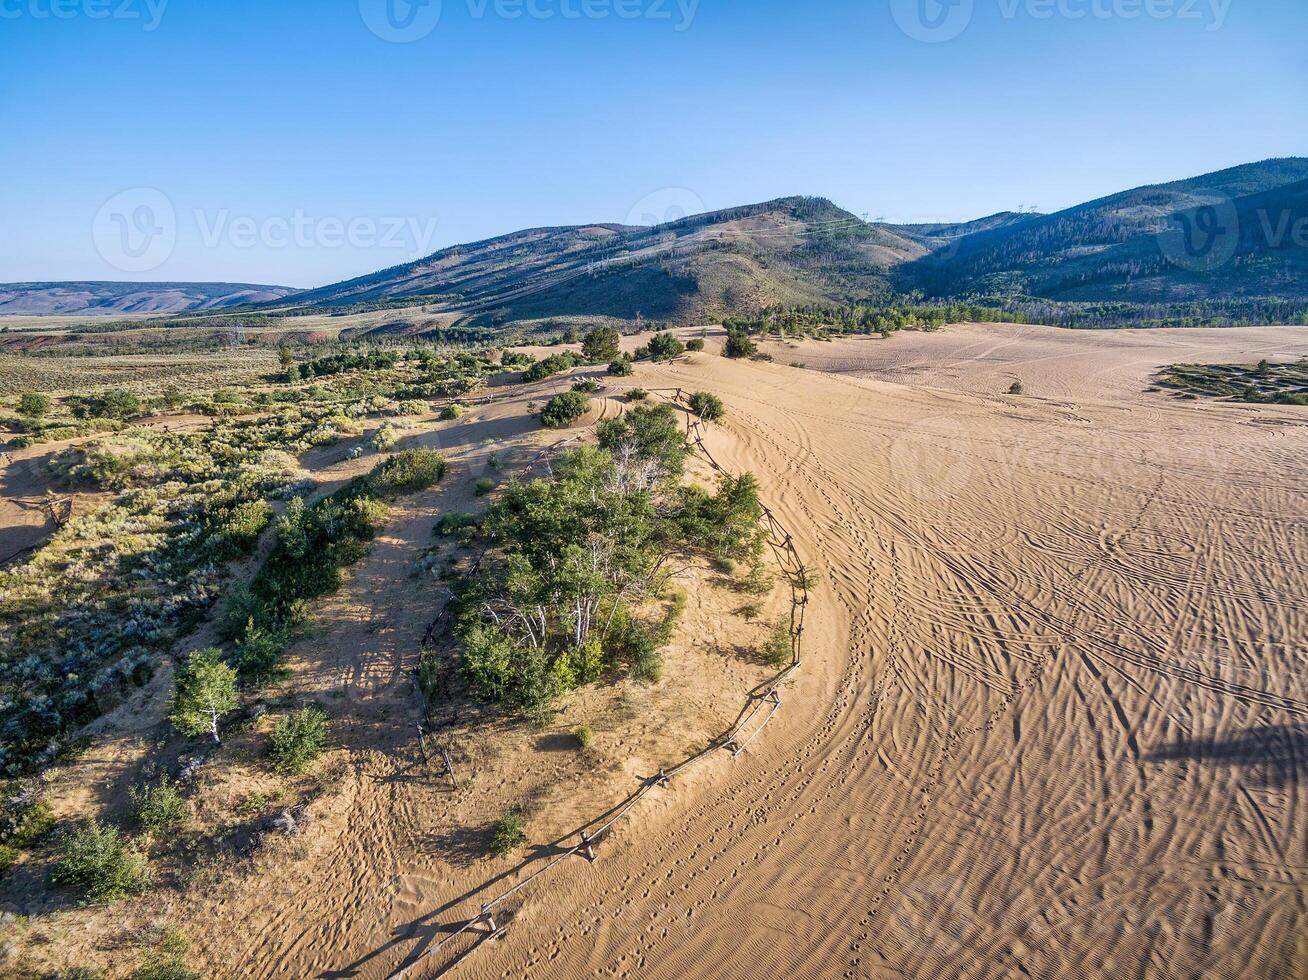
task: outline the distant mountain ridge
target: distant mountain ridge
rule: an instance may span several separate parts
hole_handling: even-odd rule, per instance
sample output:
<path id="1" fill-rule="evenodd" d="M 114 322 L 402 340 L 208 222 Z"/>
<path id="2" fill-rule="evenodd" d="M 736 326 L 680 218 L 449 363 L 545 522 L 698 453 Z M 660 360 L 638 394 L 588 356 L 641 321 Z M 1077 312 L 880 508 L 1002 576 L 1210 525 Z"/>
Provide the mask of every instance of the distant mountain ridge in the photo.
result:
<path id="1" fill-rule="evenodd" d="M 421 333 L 434 329 L 550 326 L 568 318 L 691 323 L 756 313 L 775 306 L 835 306 L 888 301 L 905 295 L 940 300 L 966 299 L 1049 315 L 1091 306 L 1098 324 L 1121 318 L 1169 317 L 1168 306 L 1185 311 L 1172 319 L 1187 323 L 1241 303 L 1242 316 L 1308 316 L 1308 158 L 1283 158 L 1247 164 L 1188 179 L 1135 188 L 1053 213 L 1002 212 L 967 222 L 899 225 L 867 222 L 820 197 L 790 197 L 688 217 L 651 227 L 604 223 L 534 228 L 443 249 L 420 259 L 325 287 L 295 292 L 278 287 L 220 284 L 39 283 L 0 287 L 0 312 L 192 312 L 229 309 L 236 313 L 349 312 L 423 306 L 424 315 L 409 322 L 389 321 L 367 329 Z"/>
<path id="2" fill-rule="evenodd" d="M 1291 234 L 1269 235 L 1265 227 L 1293 229 L 1304 214 L 1308 158 L 1285 158 L 1248 164 L 1185 180 L 1136 188 L 1051 214 L 1002 212 L 969 222 L 901 225 L 866 222 L 822 198 L 793 197 L 689 217 L 653 228 L 598 224 L 533 229 L 446 249 L 418 261 L 289 297 L 289 304 L 334 306 L 426 296 L 457 322 L 489 326 L 572 316 L 660 319 L 684 323 L 719 316 L 752 314 L 774 305 L 830 305 L 875 301 L 896 292 L 941 299 L 983 297 L 994 302 L 1039 301 L 1156 304 L 1222 301 L 1251 297 L 1308 301 L 1308 255 Z M 1199 242 L 1213 254 L 1196 258 L 1181 234 L 1211 220 L 1220 233 Z"/>
<path id="3" fill-rule="evenodd" d="M 884 227 L 866 223 L 822 198 L 794 197 L 690 217 L 654 227 L 602 224 L 530 229 L 470 244 L 451 247 L 414 262 L 289 297 L 290 304 L 309 306 L 388 302 L 403 297 L 438 297 L 472 323 L 492 324 L 567 315 L 659 319 L 688 322 L 712 314 L 784 303 L 823 303 L 855 298 L 888 287 L 891 267 L 926 253 L 924 245 Z"/>
<path id="4" fill-rule="evenodd" d="M 229 283 L 137 283 L 88 281 L 84 282 L 46 282 L 0 283 L 0 314 L 19 315 L 137 315 L 151 313 L 175 313 L 216 310 L 252 303 L 263 303 L 282 299 L 296 291 L 288 287 Z"/>
<path id="5" fill-rule="evenodd" d="M 1308 215 L 1308 158 L 1290 158 L 1245 165 L 1181 181 L 1137 188 L 1048 215 L 1038 215 L 966 235 L 897 270 L 900 283 L 937 295 L 981 294 L 1024 295 L 1064 301 L 1117 300 L 1140 302 L 1183 302 L 1224 297 L 1308 298 L 1308 251 L 1288 233 L 1277 239 L 1276 230 L 1293 228 Z"/>

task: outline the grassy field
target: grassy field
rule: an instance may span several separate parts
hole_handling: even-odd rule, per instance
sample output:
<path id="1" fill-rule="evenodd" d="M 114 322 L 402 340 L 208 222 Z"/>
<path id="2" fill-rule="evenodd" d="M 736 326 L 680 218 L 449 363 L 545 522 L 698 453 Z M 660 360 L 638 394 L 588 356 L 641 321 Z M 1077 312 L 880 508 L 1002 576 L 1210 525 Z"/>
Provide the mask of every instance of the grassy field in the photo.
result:
<path id="1" fill-rule="evenodd" d="M 1270 403 L 1308 405 L 1308 361 L 1273 363 L 1265 360 L 1255 364 L 1180 364 L 1171 366 L 1160 372 L 1158 382 L 1160 386 L 1177 390 L 1191 396 L 1200 396 L 1252 403 Z"/>
<path id="2" fill-rule="evenodd" d="M 185 387 L 212 388 L 253 383 L 278 367 L 276 351 L 267 349 L 241 349 L 227 352 L 177 355 L 130 355 L 98 358 L 38 357 L 27 355 L 0 355 L 0 395 L 15 396 L 31 390 L 56 395 L 66 393 L 90 394 L 113 388 L 126 388 L 141 394 L 157 394 L 169 383 Z"/>

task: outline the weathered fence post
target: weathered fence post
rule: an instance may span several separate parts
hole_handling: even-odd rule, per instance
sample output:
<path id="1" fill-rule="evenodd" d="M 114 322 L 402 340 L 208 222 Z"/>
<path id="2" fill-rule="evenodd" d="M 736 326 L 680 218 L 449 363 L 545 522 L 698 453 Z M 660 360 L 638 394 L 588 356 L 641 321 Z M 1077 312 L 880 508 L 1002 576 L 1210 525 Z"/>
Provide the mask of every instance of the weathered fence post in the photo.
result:
<path id="1" fill-rule="evenodd" d="M 448 750 L 442 747 L 441 751 L 444 765 L 447 773 L 451 781 L 453 788 L 457 790 L 458 786 L 457 779 Z"/>

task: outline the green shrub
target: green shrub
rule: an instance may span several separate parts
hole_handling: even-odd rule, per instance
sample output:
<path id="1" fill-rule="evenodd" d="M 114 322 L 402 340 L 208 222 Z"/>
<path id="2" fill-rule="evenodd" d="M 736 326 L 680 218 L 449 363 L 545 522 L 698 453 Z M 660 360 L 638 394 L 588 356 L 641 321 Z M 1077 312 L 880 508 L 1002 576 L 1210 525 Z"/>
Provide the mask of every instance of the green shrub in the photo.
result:
<path id="1" fill-rule="evenodd" d="M 39 797 L 34 790 L 23 791 L 16 783 L 6 790 L 3 804 L 0 808 L 0 843 L 21 850 L 31 847 L 54 827 L 55 821 L 49 804 Z"/>
<path id="2" fill-rule="evenodd" d="M 664 660 L 663 653 L 648 634 L 639 634 L 630 654 L 632 679 L 651 684 L 659 682 L 663 678 Z"/>
<path id="3" fill-rule="evenodd" d="M 550 399 L 540 414 L 541 423 L 550 428 L 562 428 L 582 417 L 588 409 L 588 400 L 582 392 L 568 391 L 557 395 Z"/>
<path id="4" fill-rule="evenodd" d="M 46 395 L 36 392 L 25 392 L 20 398 L 17 409 L 18 414 L 28 419 L 40 419 L 47 414 L 51 406 L 50 398 Z"/>
<path id="5" fill-rule="evenodd" d="M 506 350 L 501 353 L 500 363 L 503 367 L 508 368 L 529 366 L 535 362 L 535 358 L 531 355 L 527 353 L 518 351 Z"/>
<path id="6" fill-rule="evenodd" d="M 377 466 L 367 479 L 368 486 L 381 496 L 386 497 L 416 492 L 433 486 L 443 478 L 447 470 L 447 462 L 440 453 L 429 449 L 411 449 L 400 452 Z"/>
<path id="7" fill-rule="evenodd" d="M 575 382 L 570 389 L 575 392 L 579 392 L 587 394 L 593 394 L 599 390 L 599 384 L 595 381 L 591 379 L 586 379 Z"/>
<path id="8" fill-rule="evenodd" d="M 93 417 L 123 420 L 136 416 L 141 412 L 141 404 L 139 398 L 131 392 L 123 389 L 108 390 L 98 398 L 90 400 L 86 407 L 86 414 Z"/>
<path id="9" fill-rule="evenodd" d="M 399 441 L 399 435 L 395 427 L 388 423 L 384 423 L 374 434 L 371 441 L 372 448 L 378 452 L 386 452 L 393 448 Z"/>
<path id="10" fill-rule="evenodd" d="M 271 506 L 265 500 L 254 500 L 241 503 L 230 510 L 217 524 L 215 537 L 216 547 L 229 558 L 241 554 L 247 554 L 254 548 L 263 532 L 271 521 L 273 513 Z"/>
<path id="11" fill-rule="evenodd" d="M 506 813 L 491 829 L 490 850 L 498 857 L 506 857 L 523 847 L 527 842 L 524 817 L 521 808 L 515 807 Z"/>
<path id="12" fill-rule="evenodd" d="M 663 332 L 657 332 L 651 338 L 646 348 L 649 357 L 655 360 L 669 360 L 683 353 L 685 349 L 684 345 L 671 333 Z"/>
<path id="13" fill-rule="evenodd" d="M 580 748 L 584 750 L 589 748 L 594 743 L 594 732 L 590 725 L 586 724 L 581 726 L 574 731 L 574 736 Z"/>
<path id="14" fill-rule="evenodd" d="M 620 350 L 620 333 L 613 327 L 601 326 L 590 331 L 582 341 L 583 356 L 591 363 L 598 363 L 616 358 Z"/>
<path id="15" fill-rule="evenodd" d="M 54 883 L 78 889 L 88 903 L 112 902 L 144 891 L 151 881 L 146 856 L 131 845 L 116 827 L 93 820 L 62 837 L 58 847 L 53 877 Z"/>
<path id="16" fill-rule="evenodd" d="M 480 520 L 477 515 L 459 512 L 448 512 L 441 517 L 434 528 L 434 533 L 440 536 L 445 537 L 456 535 L 468 529 L 476 528 Z"/>
<path id="17" fill-rule="evenodd" d="M 686 342 L 686 349 L 691 352 L 702 352 L 705 348 L 705 341 L 699 338 L 695 338 Z"/>
<path id="18" fill-rule="evenodd" d="M 396 410 L 399 415 L 416 416 L 424 414 L 427 410 L 427 403 L 418 399 L 401 400 Z"/>
<path id="19" fill-rule="evenodd" d="M 462 416 L 466 411 L 464 406 L 458 403 L 454 403 L 443 408 L 440 414 L 440 420 L 447 421 L 456 420 Z"/>
<path id="20" fill-rule="evenodd" d="M 496 485 L 493 479 L 484 477 L 478 480 L 475 487 L 476 496 L 484 496 L 490 494 L 494 489 Z"/>
<path id="21" fill-rule="evenodd" d="M 621 358 L 611 362 L 608 367 L 608 371 L 609 375 L 617 377 L 626 377 L 634 374 L 634 366 L 630 360 L 626 358 Z"/>
<path id="22" fill-rule="evenodd" d="M 129 791 L 129 808 L 133 819 L 141 830 L 156 835 L 161 835 L 181 825 L 185 821 L 189 807 L 174 784 L 165 776 L 160 776 L 157 781 L 140 783 L 131 787 Z"/>
<path id="23" fill-rule="evenodd" d="M 524 373 L 523 380 L 529 383 L 543 380 L 563 371 L 579 366 L 582 362 L 577 356 L 568 352 L 552 355 L 534 364 Z"/>
<path id="24" fill-rule="evenodd" d="M 723 348 L 723 356 L 735 359 L 752 357 L 757 353 L 758 347 L 746 332 L 733 330 L 728 332 L 728 336 Z"/>
<path id="25" fill-rule="evenodd" d="M 601 422 L 597 429 L 600 447 L 616 457 L 633 450 L 640 458 L 659 464 L 660 475 L 666 480 L 673 480 L 681 475 L 688 450 L 677 415 L 670 405 L 665 404 L 654 407 L 636 406 L 619 417 Z"/>
<path id="26" fill-rule="evenodd" d="M 745 591 L 754 595 L 765 595 L 771 591 L 775 584 L 775 579 L 767 569 L 760 554 L 750 564 L 748 573 L 742 585 Z"/>
<path id="27" fill-rule="evenodd" d="M 770 629 L 762 651 L 765 662 L 770 666 L 778 668 L 791 662 L 793 658 L 790 624 L 787 620 L 782 619 L 775 622 Z"/>
<path id="28" fill-rule="evenodd" d="M 690 396 L 689 403 L 691 410 L 703 420 L 709 422 L 720 421 L 725 415 L 725 407 L 720 398 L 707 392 L 696 392 Z"/>
<path id="29" fill-rule="evenodd" d="M 648 391 L 642 388 L 632 388 L 625 394 L 628 401 L 634 402 L 643 401 L 647 399 L 649 395 Z"/>
<path id="30" fill-rule="evenodd" d="M 239 643 L 237 665 L 240 678 L 245 684 L 256 689 L 285 677 L 287 673 L 283 663 L 287 642 L 286 634 L 280 630 L 257 626 L 251 618 Z"/>
<path id="31" fill-rule="evenodd" d="M 528 713 L 536 712 L 548 704 L 560 691 L 559 680 L 543 652 L 519 643 L 490 625 L 478 623 L 467 628 L 462 634 L 463 646 L 462 668 L 474 696 L 482 701 L 504 703 Z"/>
<path id="32" fill-rule="evenodd" d="M 1009 386 L 1008 393 L 1012 395 L 1022 395 L 1024 392 L 1024 386 L 1021 380 L 1016 380 Z"/>
<path id="33" fill-rule="evenodd" d="M 306 706 L 278 720 L 270 736 L 269 753 L 275 770 L 291 773 L 302 773 L 325 750 L 328 733 L 328 715 L 316 706 Z"/>
<path id="34" fill-rule="evenodd" d="M 201 980 L 200 974 L 190 970 L 186 963 L 186 956 L 190 943 L 176 930 L 166 930 L 158 945 L 147 954 L 142 964 L 131 976 L 131 980 Z"/>
<path id="35" fill-rule="evenodd" d="M 131 976 L 131 980 L 202 980 L 201 974 L 191 970 L 181 956 L 151 955 Z"/>
<path id="36" fill-rule="evenodd" d="M 16 863 L 21 853 L 18 849 L 8 844 L 0 844 L 0 876 L 2 876 Z"/>

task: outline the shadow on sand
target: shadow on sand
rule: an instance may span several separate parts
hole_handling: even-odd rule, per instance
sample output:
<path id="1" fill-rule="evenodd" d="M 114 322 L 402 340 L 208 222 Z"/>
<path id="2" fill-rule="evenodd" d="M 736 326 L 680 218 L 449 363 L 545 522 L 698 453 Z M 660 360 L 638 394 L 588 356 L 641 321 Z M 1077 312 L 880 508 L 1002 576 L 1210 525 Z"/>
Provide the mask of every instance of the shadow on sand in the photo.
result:
<path id="1" fill-rule="evenodd" d="M 1184 740 L 1156 749 L 1145 757 L 1147 761 L 1196 761 L 1243 768 L 1249 770 L 1257 784 L 1272 788 L 1282 788 L 1295 781 L 1308 766 L 1308 725 L 1270 725 L 1251 728 L 1224 738 L 1195 738 Z"/>

